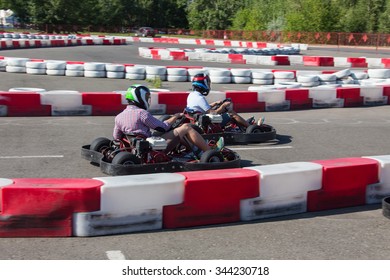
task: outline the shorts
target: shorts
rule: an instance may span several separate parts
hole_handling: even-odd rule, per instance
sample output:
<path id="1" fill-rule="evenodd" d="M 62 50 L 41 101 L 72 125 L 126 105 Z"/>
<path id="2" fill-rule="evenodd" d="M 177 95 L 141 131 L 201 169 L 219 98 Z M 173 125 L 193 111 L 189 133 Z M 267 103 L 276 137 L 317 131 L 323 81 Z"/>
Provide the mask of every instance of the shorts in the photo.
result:
<path id="1" fill-rule="evenodd" d="M 223 113 L 222 115 L 221 113 L 222 119 L 221 127 L 222 125 L 222 127 L 226 126 L 227 123 L 231 121 L 231 117 L 230 117 L 229 113 Z"/>

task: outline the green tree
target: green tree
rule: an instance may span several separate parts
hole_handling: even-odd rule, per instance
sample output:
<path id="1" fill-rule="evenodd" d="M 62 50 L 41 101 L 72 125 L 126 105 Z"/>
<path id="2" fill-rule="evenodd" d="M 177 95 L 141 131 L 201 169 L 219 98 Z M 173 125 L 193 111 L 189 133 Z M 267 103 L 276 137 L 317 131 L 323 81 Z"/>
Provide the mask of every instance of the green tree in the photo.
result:
<path id="1" fill-rule="evenodd" d="M 385 8 L 382 14 L 380 15 L 378 27 L 378 32 L 385 33 L 390 33 L 390 0 L 387 0 L 386 3 Z"/>

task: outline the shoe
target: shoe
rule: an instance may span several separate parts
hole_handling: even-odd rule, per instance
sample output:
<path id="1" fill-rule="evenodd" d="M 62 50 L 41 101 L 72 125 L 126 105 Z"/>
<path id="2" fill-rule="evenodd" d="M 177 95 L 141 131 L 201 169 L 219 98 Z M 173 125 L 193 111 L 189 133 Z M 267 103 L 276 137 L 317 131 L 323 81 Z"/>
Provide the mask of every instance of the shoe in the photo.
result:
<path id="1" fill-rule="evenodd" d="M 258 120 L 257 125 L 259 126 L 263 125 L 264 121 L 265 121 L 265 117 L 262 117 Z"/>
<path id="2" fill-rule="evenodd" d="M 215 150 L 219 152 L 220 151 L 224 148 L 224 138 L 222 137 L 220 137 L 216 143 L 215 146 Z"/>
<path id="3" fill-rule="evenodd" d="M 253 115 L 251 118 L 250 116 L 250 118 L 246 120 L 249 125 L 251 125 L 255 124 L 255 119 Z"/>

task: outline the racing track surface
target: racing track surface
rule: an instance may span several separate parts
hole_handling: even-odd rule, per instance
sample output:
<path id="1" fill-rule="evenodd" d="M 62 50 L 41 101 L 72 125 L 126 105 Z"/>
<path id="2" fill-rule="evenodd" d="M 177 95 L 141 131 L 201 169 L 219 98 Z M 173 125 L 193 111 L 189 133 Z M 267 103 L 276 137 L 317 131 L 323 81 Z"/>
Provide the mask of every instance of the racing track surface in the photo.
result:
<path id="1" fill-rule="evenodd" d="M 107 259 L 111 251 L 120 251 L 126 259 L 357 259 L 390 259 L 390 222 L 381 214 L 381 205 L 372 205 L 288 216 L 250 222 L 204 227 L 86 238 L 0 238 L 0 259 L 95 259 Z M 390 115 L 390 106 L 375 107 L 320 109 L 301 111 L 273 112 L 260 113 L 276 128 L 280 143 L 232 146 L 242 157 L 244 166 L 334 158 L 385 155 L 389 155 Z M 48 117 L 20 118 L 6 117 L 0 119 L 0 178 L 62 177 L 89 178 L 106 175 L 80 157 L 80 148 L 98 136 L 111 136 L 114 117 Z M 110 52 L 105 51 L 110 47 L 103 46 L 1 51 L 2 56 L 111 62 L 125 62 L 152 65 L 184 65 L 192 62 L 172 61 L 156 61 L 138 58 L 137 51 L 138 45 L 130 46 L 111 47 L 117 50 Z M 124 90 L 131 82 L 124 80 L 38 76 L 25 74 L 0 73 L 1 90 L 7 90 L 12 87 L 39 87 L 47 89 L 64 89 L 89 91 Z M 164 82 L 163 87 L 173 90 L 185 90 L 191 87 L 189 83 L 172 83 Z M 213 90 L 226 90 L 230 88 L 247 89 L 247 85 L 214 85 Z M 216 67 L 229 67 L 225 64 L 212 64 Z"/>

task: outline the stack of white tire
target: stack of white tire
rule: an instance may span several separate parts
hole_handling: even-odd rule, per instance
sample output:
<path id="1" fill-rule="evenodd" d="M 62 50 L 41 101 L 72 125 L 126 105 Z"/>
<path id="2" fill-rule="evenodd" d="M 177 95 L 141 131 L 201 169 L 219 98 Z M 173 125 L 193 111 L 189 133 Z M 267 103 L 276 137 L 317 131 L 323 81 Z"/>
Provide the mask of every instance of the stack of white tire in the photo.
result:
<path id="1" fill-rule="evenodd" d="M 27 74 L 40 75 L 46 75 L 46 62 L 42 61 L 30 61 L 26 62 L 26 72 Z"/>
<path id="2" fill-rule="evenodd" d="M 106 76 L 106 74 L 105 63 L 93 62 L 87 62 L 85 63 L 84 64 L 84 77 L 93 78 L 105 78 Z"/>
<path id="3" fill-rule="evenodd" d="M 118 79 L 123 79 L 125 76 L 125 66 L 122 64 L 106 64 L 105 66 L 106 72 L 106 76 L 107 78 Z"/>
<path id="4" fill-rule="evenodd" d="M 26 63 L 31 60 L 27 58 L 5 58 L 7 64 L 6 67 L 6 72 L 17 73 L 26 73 Z"/>
<path id="5" fill-rule="evenodd" d="M 188 78 L 188 73 L 186 68 L 167 68 L 167 81 L 174 82 L 187 82 Z"/>
<path id="6" fill-rule="evenodd" d="M 74 63 L 68 63 L 66 66 L 66 68 L 65 75 L 71 77 L 84 77 L 84 64 L 82 63 L 78 63 L 72 64 Z"/>
<path id="7" fill-rule="evenodd" d="M 229 71 L 231 71 L 232 79 L 232 83 L 239 84 L 248 84 L 252 83 L 251 70 L 249 69 L 233 69 L 233 68 Z"/>
<path id="8" fill-rule="evenodd" d="M 187 70 L 188 74 L 188 81 L 192 81 L 193 77 L 197 74 L 202 73 L 208 74 L 208 71 L 207 70 L 202 68 L 203 69 L 195 68 L 190 68 Z"/>
<path id="9" fill-rule="evenodd" d="M 208 68 L 207 71 L 208 69 L 209 76 L 212 83 L 221 84 L 228 84 L 232 82 L 231 71 L 227 69 L 221 68 Z"/>
<path id="10" fill-rule="evenodd" d="M 262 85 L 272 85 L 274 82 L 274 73 L 269 70 L 264 70 L 252 69 L 251 73 L 252 81 L 253 84 Z"/>
<path id="11" fill-rule="evenodd" d="M 146 79 L 149 80 L 149 79 L 151 80 L 158 79 L 158 78 L 162 81 L 167 81 L 167 68 L 164 66 L 146 66 Z"/>
<path id="12" fill-rule="evenodd" d="M 66 61 L 59 61 L 51 60 L 47 60 L 46 63 L 46 73 L 47 75 L 58 76 L 64 76 L 65 74 L 67 64 Z"/>
<path id="13" fill-rule="evenodd" d="M 296 82 L 296 80 L 295 73 L 291 71 L 276 71 L 272 74 L 274 75 L 274 84 L 292 83 Z"/>
<path id="14" fill-rule="evenodd" d="M 0 60 L 0 72 L 5 72 L 6 71 L 6 67 L 7 65 L 6 61 L 2 60 Z"/>
<path id="15" fill-rule="evenodd" d="M 134 65 L 136 66 L 126 66 L 125 69 L 125 78 L 131 80 L 144 80 L 146 76 L 146 71 L 145 66 L 138 66 Z"/>

